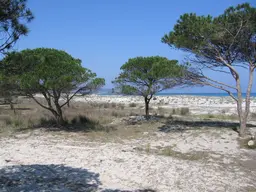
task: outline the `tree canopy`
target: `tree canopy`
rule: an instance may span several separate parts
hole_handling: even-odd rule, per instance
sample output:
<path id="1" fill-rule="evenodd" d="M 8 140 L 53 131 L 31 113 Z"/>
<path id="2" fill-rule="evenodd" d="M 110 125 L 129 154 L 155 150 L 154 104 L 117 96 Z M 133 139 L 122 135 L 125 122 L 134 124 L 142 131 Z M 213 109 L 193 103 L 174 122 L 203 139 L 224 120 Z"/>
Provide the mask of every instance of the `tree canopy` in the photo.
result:
<path id="1" fill-rule="evenodd" d="M 27 35 L 28 31 L 29 31 L 27 26 L 26 24 L 32 21 L 34 17 L 31 11 L 27 6 L 27 0 L 1 0 L 0 3 L 0 27 L 1 31 L 0 36 L 0 53 L 5 53 L 11 48 L 12 48 L 16 41 L 22 36 Z"/>
<path id="2" fill-rule="evenodd" d="M 256 8 L 252 7 L 247 3 L 226 9 L 222 15 L 215 17 L 209 16 L 197 16 L 195 13 L 185 14 L 181 16 L 174 28 L 169 34 L 164 35 L 161 41 L 172 47 L 178 48 L 189 52 L 193 52 L 200 61 L 200 63 L 210 65 L 215 68 L 218 67 L 227 67 L 223 61 L 223 60 L 234 65 L 241 65 L 241 62 L 251 62 L 255 64 L 256 60 L 255 57 L 256 19 Z"/>
<path id="3" fill-rule="evenodd" d="M 105 81 L 101 78 L 96 78 L 96 74 L 81 66 L 81 60 L 73 58 L 73 57 L 64 51 L 46 48 L 38 48 L 36 49 L 29 49 L 16 53 L 11 53 L 6 56 L 2 62 L 3 66 L 2 68 L 5 75 L 10 75 L 15 76 L 20 88 L 24 93 L 32 98 L 42 107 L 51 111 L 56 118 L 58 123 L 62 124 L 63 120 L 61 108 L 64 106 L 78 93 L 88 94 L 104 85 Z M 42 94 L 47 102 L 47 105 L 45 105 L 33 95 L 37 93 Z M 66 93 L 67 88 L 72 92 L 71 96 L 66 100 L 60 99 L 63 93 Z"/>
<path id="4" fill-rule="evenodd" d="M 180 49 L 194 54 L 189 59 L 190 62 L 197 65 L 199 70 L 201 71 L 196 81 L 201 84 L 208 85 L 227 92 L 238 104 L 238 114 L 240 118 L 240 135 L 244 133 L 250 106 L 250 96 L 252 85 L 254 72 L 256 65 L 256 16 L 256 8 L 252 7 L 247 3 L 245 3 L 234 7 L 230 7 L 224 11 L 224 13 L 216 17 L 209 16 L 198 16 L 194 13 L 187 13 L 181 16 L 171 32 L 162 38 L 162 42 L 167 44 L 171 47 Z M 204 75 L 202 70 L 205 68 L 210 69 L 217 72 L 221 72 L 231 76 L 235 80 L 236 87 L 223 82 L 218 79 L 212 79 Z M 246 106 L 244 110 L 242 108 L 242 95 L 240 74 L 237 69 L 239 66 L 248 70 L 249 80 L 246 97 Z M 232 93 L 237 92 L 237 97 Z"/>
<path id="5" fill-rule="evenodd" d="M 184 67 L 180 66 L 177 60 L 168 60 L 167 58 L 158 56 L 153 56 L 151 57 L 138 57 L 130 59 L 121 67 L 121 71 L 122 71 L 119 75 L 113 82 L 116 86 L 116 90 L 120 93 L 131 95 L 140 95 L 144 97 L 145 101 L 145 110 L 147 117 L 149 114 L 148 105 L 153 95 L 161 91 L 172 88 L 177 85 L 181 85 L 180 77 L 183 75 L 183 71 Z"/>

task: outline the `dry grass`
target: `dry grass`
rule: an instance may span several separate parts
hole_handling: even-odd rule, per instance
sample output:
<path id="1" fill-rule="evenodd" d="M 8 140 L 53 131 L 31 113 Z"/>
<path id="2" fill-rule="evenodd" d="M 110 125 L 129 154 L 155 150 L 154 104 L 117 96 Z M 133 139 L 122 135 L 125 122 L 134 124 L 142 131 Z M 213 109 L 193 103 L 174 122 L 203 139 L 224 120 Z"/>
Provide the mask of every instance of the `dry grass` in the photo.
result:
<path id="1" fill-rule="evenodd" d="M 137 147 L 136 149 L 141 152 L 145 152 L 148 154 L 154 154 L 158 155 L 174 157 L 175 158 L 185 160 L 196 161 L 206 159 L 209 155 L 207 152 L 195 151 L 188 153 L 182 153 L 173 149 L 175 147 L 173 146 L 160 147 L 160 146 L 155 147 L 151 147 L 149 143 L 144 146 L 140 147 Z"/>
<path id="2" fill-rule="evenodd" d="M 149 129 L 152 125 L 152 123 L 145 123 L 145 129 L 143 125 L 136 125 L 132 127 L 125 125 L 125 123 L 121 122 L 122 118 L 132 115 L 144 115 L 144 109 L 132 106 L 132 107 L 123 105 L 125 104 L 109 103 L 95 103 L 75 102 L 71 101 L 70 107 L 64 106 L 63 111 L 64 117 L 69 129 L 68 131 L 81 131 L 86 132 L 87 135 L 93 138 L 103 138 L 104 141 L 114 138 L 131 138 L 137 136 L 141 136 L 143 132 Z M 51 113 L 38 105 L 31 99 L 21 98 L 23 99 L 19 99 L 19 104 L 15 105 L 16 113 L 10 109 L 9 105 L 4 105 L 0 106 L 0 133 L 2 136 L 18 132 L 18 131 L 31 130 L 38 128 L 51 128 L 56 126 L 56 124 Z M 43 98 L 40 102 L 44 102 Z"/>
<path id="3" fill-rule="evenodd" d="M 238 119 L 237 115 L 228 115 L 221 113 L 223 114 L 207 114 L 195 115 L 193 116 L 201 119 L 211 119 L 226 120 L 238 120 Z"/>
<path id="4" fill-rule="evenodd" d="M 159 106 L 157 109 L 156 113 L 161 116 L 170 116 L 174 115 L 187 116 L 190 114 L 190 109 L 186 107 L 178 108 L 166 108 Z"/>

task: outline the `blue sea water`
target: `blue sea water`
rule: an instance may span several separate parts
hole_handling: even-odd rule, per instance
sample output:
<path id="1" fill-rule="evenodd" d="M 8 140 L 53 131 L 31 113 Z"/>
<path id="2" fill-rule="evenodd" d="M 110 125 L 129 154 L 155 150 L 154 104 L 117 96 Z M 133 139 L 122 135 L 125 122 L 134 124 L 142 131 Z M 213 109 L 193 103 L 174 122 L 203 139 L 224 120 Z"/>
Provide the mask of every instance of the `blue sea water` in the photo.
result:
<path id="1" fill-rule="evenodd" d="M 187 96 L 185 95 L 192 96 L 200 96 L 217 97 L 225 97 L 229 96 L 228 93 L 223 92 L 219 93 L 174 93 L 165 92 L 161 93 L 158 93 L 155 95 L 160 96 L 169 96 L 178 95 L 182 95 Z M 98 93 L 98 95 L 106 95 L 104 96 L 112 95 L 116 95 L 114 94 L 113 94 L 111 89 L 103 89 L 105 90 L 100 90 Z M 256 97 L 256 93 L 251 93 L 251 97 Z M 242 95 L 244 98 L 246 94 L 244 93 Z M 235 96 L 236 96 L 235 92 L 234 95 Z"/>

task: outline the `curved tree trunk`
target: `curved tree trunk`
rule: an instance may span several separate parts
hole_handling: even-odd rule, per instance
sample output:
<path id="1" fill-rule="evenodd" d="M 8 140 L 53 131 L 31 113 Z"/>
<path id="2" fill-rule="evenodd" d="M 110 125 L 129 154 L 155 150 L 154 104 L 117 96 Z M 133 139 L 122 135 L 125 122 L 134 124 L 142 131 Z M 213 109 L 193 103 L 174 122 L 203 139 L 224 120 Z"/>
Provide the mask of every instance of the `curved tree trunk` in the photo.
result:
<path id="1" fill-rule="evenodd" d="M 254 69 L 253 64 L 250 64 L 249 73 L 249 80 L 247 89 L 246 93 L 245 104 L 245 109 L 243 114 L 242 115 L 240 123 L 240 128 L 239 133 L 241 137 L 247 136 L 246 135 L 247 128 L 246 126 L 248 119 L 248 118 L 250 111 L 250 100 L 251 92 L 253 81 L 254 73 Z"/>
<path id="2" fill-rule="evenodd" d="M 52 114 L 53 114 L 55 119 L 58 126 L 64 125 L 65 123 L 62 113 L 63 112 L 59 113 L 57 111 L 53 110 L 51 110 Z"/>
<path id="3" fill-rule="evenodd" d="M 245 103 L 245 107 L 243 111 L 243 105 L 242 107 L 243 102 L 242 93 L 240 82 L 240 78 L 236 81 L 237 85 L 238 101 L 237 99 L 237 108 L 239 119 L 240 126 L 239 129 L 239 133 L 240 137 L 245 137 L 247 133 L 247 124 L 248 118 L 250 111 L 250 98 L 253 81 L 254 72 L 254 68 L 252 64 L 250 64 L 249 71 L 249 80 L 247 89 L 246 94 Z"/>
<path id="4" fill-rule="evenodd" d="M 57 102 L 55 102 L 56 112 L 57 116 L 56 119 L 58 125 L 64 125 L 65 123 L 63 116 L 62 110 L 60 104 L 59 106 L 58 100 Z"/>

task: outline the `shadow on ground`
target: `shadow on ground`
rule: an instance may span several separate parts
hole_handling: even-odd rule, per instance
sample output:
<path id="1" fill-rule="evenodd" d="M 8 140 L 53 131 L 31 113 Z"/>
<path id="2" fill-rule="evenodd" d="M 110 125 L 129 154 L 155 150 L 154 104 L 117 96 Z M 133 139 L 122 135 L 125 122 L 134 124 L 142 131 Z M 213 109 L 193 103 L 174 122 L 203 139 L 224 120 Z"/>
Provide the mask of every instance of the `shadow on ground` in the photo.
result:
<path id="1" fill-rule="evenodd" d="M 39 192 L 47 191 L 56 192 L 62 191 L 69 192 L 93 192 L 97 191 L 106 192 L 133 192 L 131 191 L 124 191 L 116 189 L 101 189 L 101 183 L 99 179 L 99 174 L 91 172 L 86 169 L 68 167 L 68 166 L 50 164 L 52 165 L 44 165 L 34 164 L 32 165 L 24 165 L 8 166 L 0 169 L 0 191 L 3 192 L 21 192 L 19 191 L 28 192 L 34 191 Z M 154 190 L 146 189 L 141 190 L 134 190 L 137 192 L 154 192 Z"/>
<path id="2" fill-rule="evenodd" d="M 237 128 L 239 127 L 239 123 L 224 121 L 203 120 L 198 121 L 190 120 L 183 120 L 177 119 L 179 120 L 169 120 L 162 126 L 158 128 L 159 130 L 159 131 L 167 133 L 170 132 L 176 132 L 185 131 L 191 129 L 210 128 L 227 128 L 232 129 L 237 132 Z M 251 124 L 247 124 L 247 127 L 256 127 L 256 125 Z"/>

